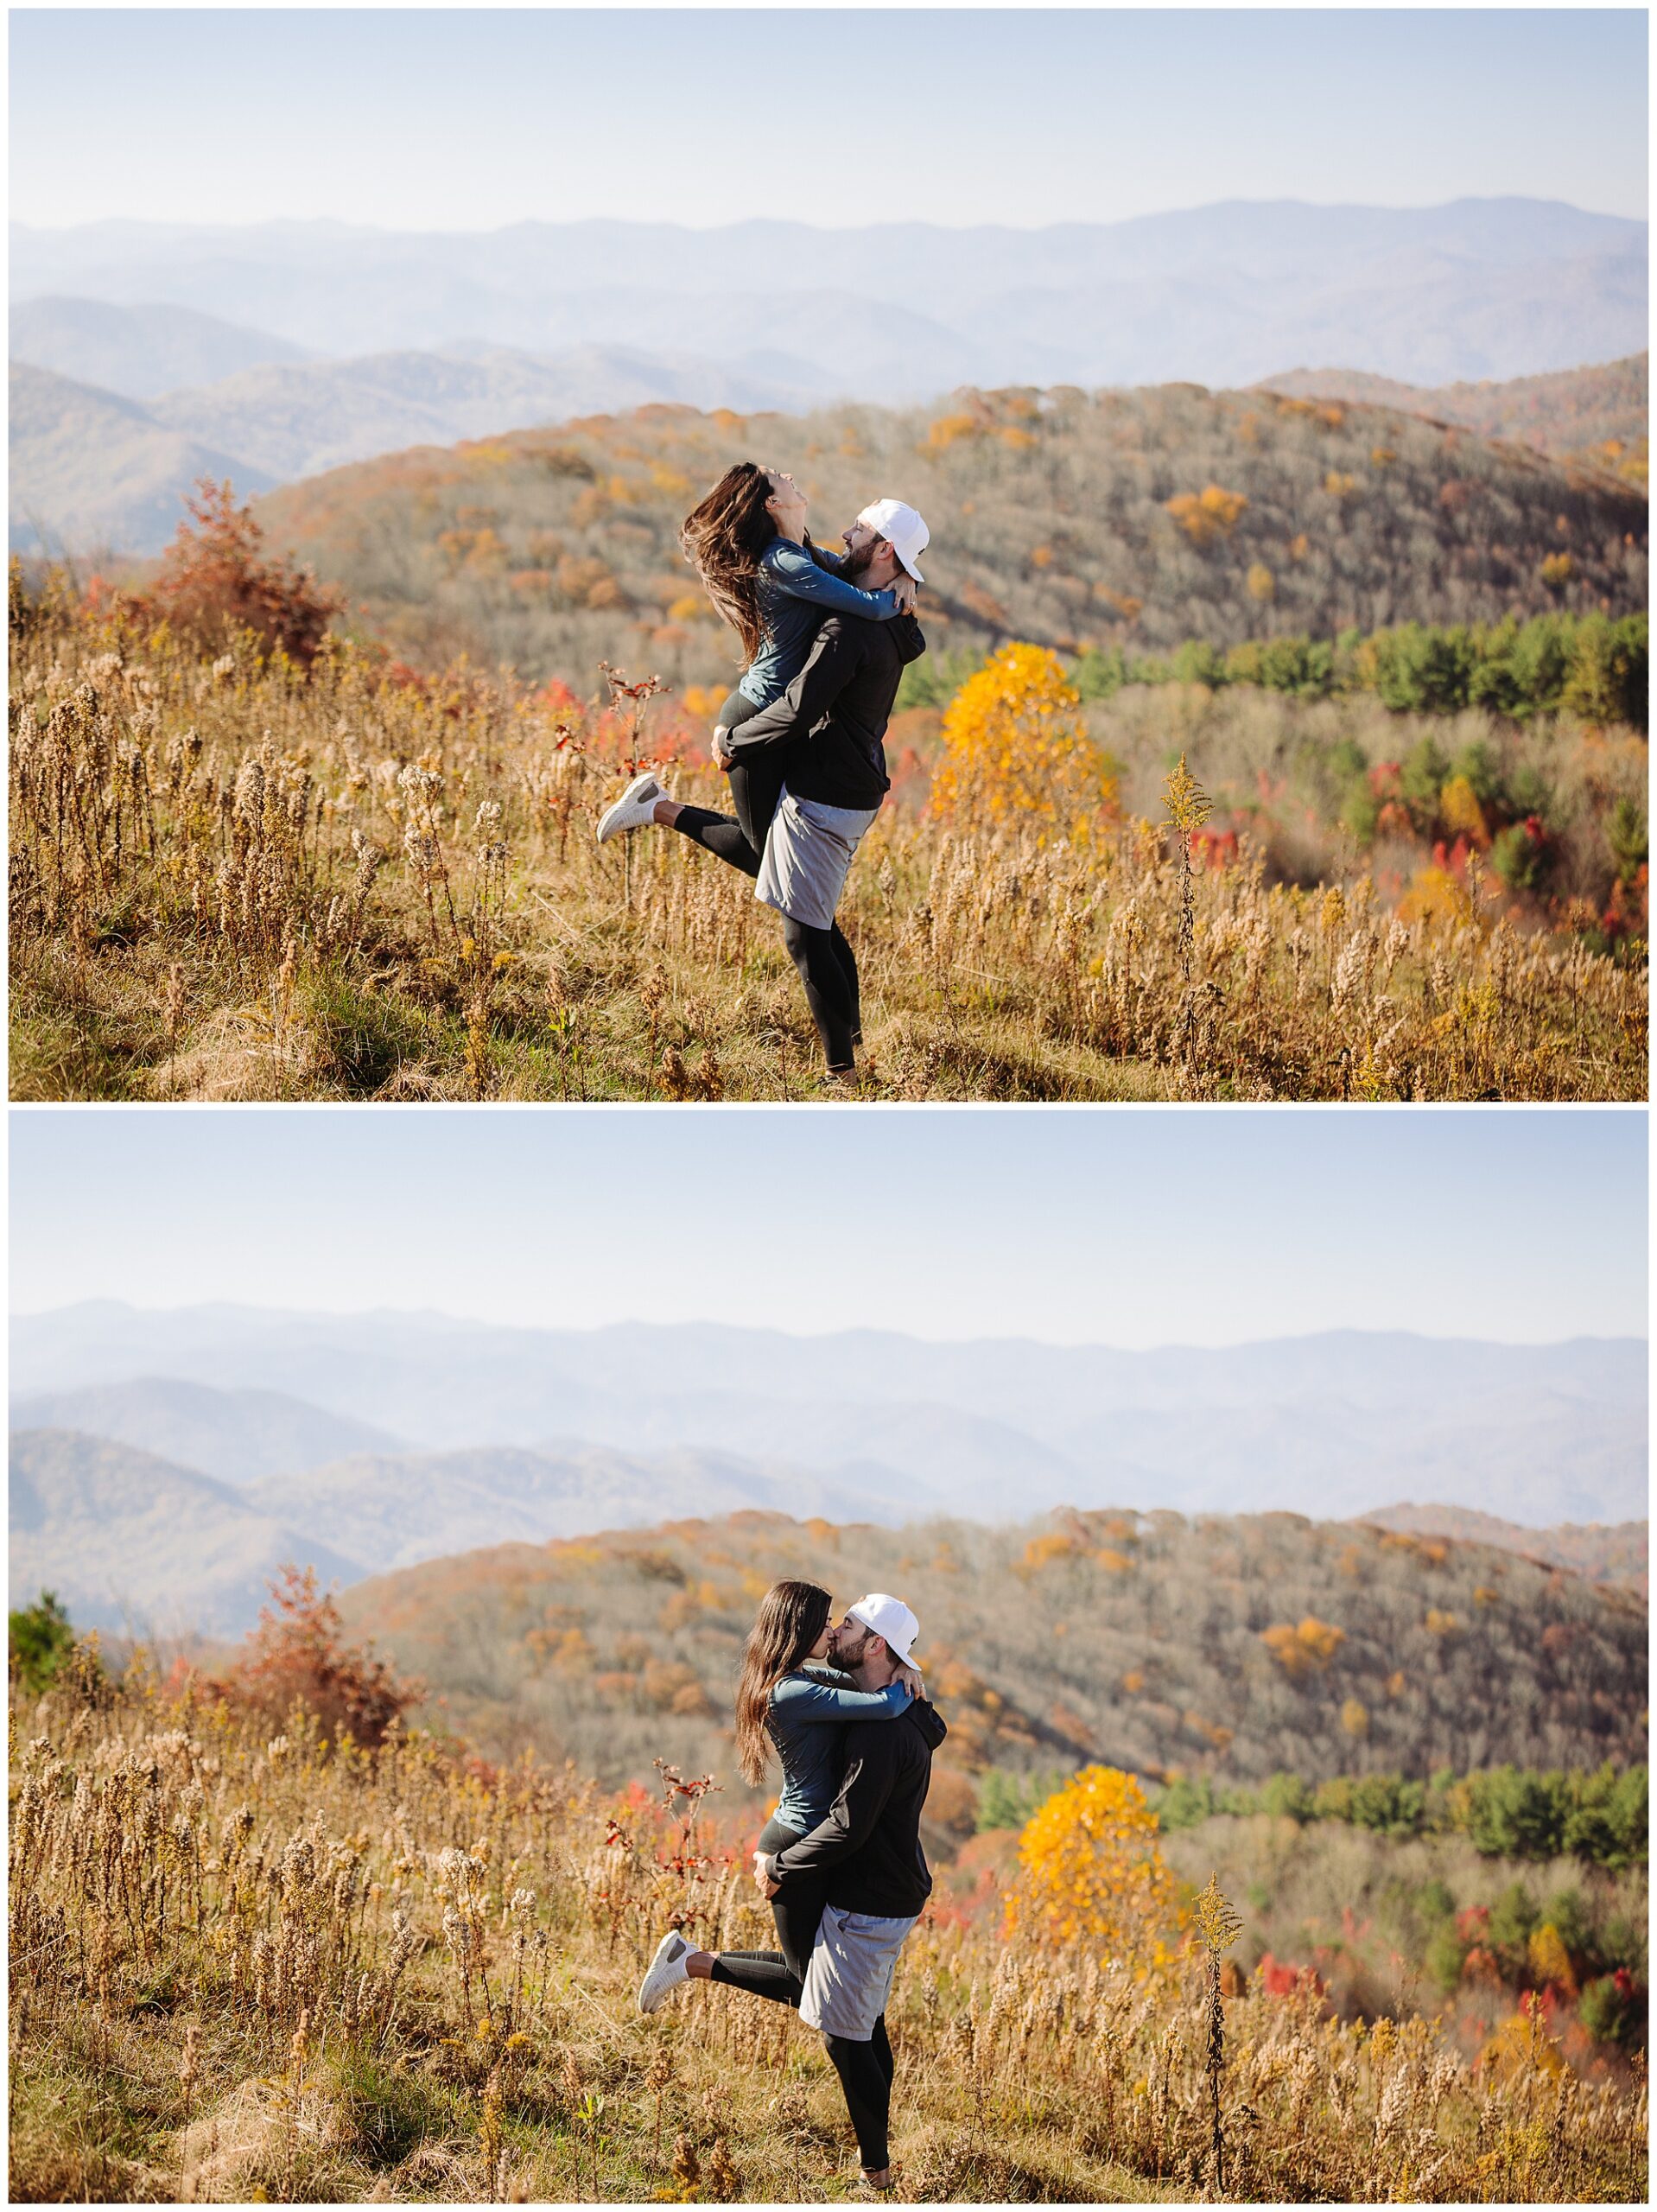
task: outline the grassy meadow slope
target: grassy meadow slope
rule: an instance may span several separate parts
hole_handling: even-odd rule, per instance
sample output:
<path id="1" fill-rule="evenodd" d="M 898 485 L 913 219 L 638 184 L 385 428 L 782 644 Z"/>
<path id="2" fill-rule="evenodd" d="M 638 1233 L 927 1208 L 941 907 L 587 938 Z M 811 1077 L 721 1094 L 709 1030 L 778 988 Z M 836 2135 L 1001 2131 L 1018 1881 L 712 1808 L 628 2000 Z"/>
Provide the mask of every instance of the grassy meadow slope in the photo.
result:
<path id="1" fill-rule="evenodd" d="M 437 451 L 407 452 L 285 487 L 258 505 L 270 536 L 344 589 L 372 630 L 413 664 L 430 669 L 459 653 L 585 686 L 600 658 L 652 669 L 675 685 L 727 686 L 733 652 L 679 555 L 675 533 L 685 511 L 733 461 L 747 456 L 793 470 L 812 496 L 819 530 L 837 532 L 870 497 L 895 492 L 921 507 L 932 528 L 924 615 L 934 652 L 981 652 L 1013 637 L 1075 652 L 1089 644 L 1146 649 L 1382 626 L 1400 621 L 1460 622 L 1566 609 L 1634 613 L 1645 606 L 1647 513 L 1642 495 L 1603 470 L 1571 467 L 1387 409 L 1173 385 L 1134 391 L 964 391 L 930 410 L 839 407 L 799 419 L 657 406 Z"/>
<path id="2" fill-rule="evenodd" d="M 655 1756 L 732 1781 L 726 1720 L 733 1670 L 759 1594 L 784 1574 L 822 1580 L 847 1602 L 867 1587 L 899 1587 L 923 1620 L 922 1659 L 949 1713 L 952 1733 L 942 1764 L 963 1779 L 992 1765 L 1033 1770 L 1099 1758 L 1158 1777 L 1176 1771 L 1255 1783 L 1280 1769 L 1325 1775 L 1635 1761 L 1645 1756 L 1647 1611 L 1641 1599 L 1485 1547 L 1279 1515 L 1185 1519 L 1176 1514 L 1062 1514 L 1013 1531 L 943 1520 L 900 1532 L 751 1513 L 536 1547 L 512 1546 L 438 1560 L 355 1586 L 340 1602 L 348 1624 L 428 1681 L 445 1721 L 493 1756 L 568 1757 L 609 1783 L 648 1776 Z"/>
<path id="3" fill-rule="evenodd" d="M 41 1697 L 13 1694 L 10 1799 L 11 1980 L 9 2172 L 13 2201 L 845 2202 L 856 2191 L 844 2106 L 818 2044 L 781 2009 L 694 1986 L 651 2020 L 635 2011 L 638 1975 L 670 1918 L 715 1948 L 759 1947 L 771 1927 L 745 1876 L 752 1821 L 642 1791 L 618 1799 L 570 1773 L 500 1770 L 403 1732 L 378 1749 L 333 1745 L 297 1710 L 276 1733 L 267 1715 L 167 1692 L 135 1666 L 119 1683 L 82 1660 Z M 1447 1850 L 1275 1821 L 1250 1839 L 1190 1831 L 1166 1840 L 1171 1877 L 1147 1912 L 1091 1904 L 1067 1943 L 1027 1916 L 1008 1928 L 993 1865 L 943 1879 L 905 1952 L 887 2012 L 897 2063 L 893 2149 L 908 2202 L 1641 2201 L 1648 2111 L 1628 1967 L 1573 1987 L 1641 1905 L 1638 1873 L 1604 1895 L 1568 1861 L 1540 1871 L 1563 1891 L 1530 1949 L 1523 1902 L 1492 1885 L 1519 1871 Z M 1394 1934 L 1413 1950 L 1457 1903 L 1480 1931 L 1451 2005 L 1427 2000 L 1400 1953 L 1362 1980 L 1363 1953 Z M 1192 1859 L 1233 1880 L 1250 1947 L 1212 2001 L 1191 1926 Z M 1125 1799 L 1124 1856 L 1153 1865 L 1155 1825 Z M 1527 2018 L 1497 1968 L 1516 1932 Z M 1217 2143 L 1209 2019 L 1223 2034 Z"/>
<path id="4" fill-rule="evenodd" d="M 11 1089 L 14 1097 L 797 1098 L 818 1085 L 820 1056 L 780 935 L 743 880 L 676 836 L 653 834 L 595 849 L 590 824 L 640 756 L 672 761 L 678 795 L 719 805 L 724 782 L 702 766 L 707 723 L 683 702 L 602 704 L 460 668 L 427 681 L 371 649 L 330 641 L 308 671 L 226 627 L 214 590 L 244 591 L 240 522 L 188 555 L 210 577 L 201 630 L 14 578 L 12 650 Z M 1281 701 L 1248 683 L 1130 687 L 1087 714 L 1056 658 L 1009 646 L 955 725 L 967 791 L 953 813 L 928 797 L 940 720 L 924 708 L 891 732 L 895 794 L 866 842 L 841 909 L 863 973 L 866 1095 L 904 1098 L 1597 1098 L 1645 1095 L 1645 740 L 1567 707 L 1519 728 L 1488 712 L 1397 717 L 1375 699 Z M 1225 804 L 1206 832 L 1169 831 L 1163 787 L 1182 750 Z M 1025 775 L 1025 737 L 1057 711 L 1082 786 Z M 408 620 L 442 633 L 404 518 L 384 540 L 409 568 Z M 571 635 L 596 654 L 631 618 L 587 607 Z M 1623 652 L 1598 616 L 1578 627 L 1590 654 Z M 293 587 L 256 569 L 255 601 Z"/>

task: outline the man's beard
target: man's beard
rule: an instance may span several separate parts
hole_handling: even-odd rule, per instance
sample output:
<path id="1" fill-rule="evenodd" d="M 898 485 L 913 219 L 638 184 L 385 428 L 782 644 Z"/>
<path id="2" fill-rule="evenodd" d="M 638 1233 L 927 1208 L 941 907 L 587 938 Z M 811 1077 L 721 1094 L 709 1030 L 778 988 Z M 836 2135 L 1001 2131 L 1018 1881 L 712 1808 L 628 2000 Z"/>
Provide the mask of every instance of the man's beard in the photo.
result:
<path id="1" fill-rule="evenodd" d="M 854 1642 L 837 1635 L 832 1643 L 828 1656 L 833 1664 L 843 1672 L 853 1672 L 863 1662 L 873 1632 L 867 1631 Z"/>

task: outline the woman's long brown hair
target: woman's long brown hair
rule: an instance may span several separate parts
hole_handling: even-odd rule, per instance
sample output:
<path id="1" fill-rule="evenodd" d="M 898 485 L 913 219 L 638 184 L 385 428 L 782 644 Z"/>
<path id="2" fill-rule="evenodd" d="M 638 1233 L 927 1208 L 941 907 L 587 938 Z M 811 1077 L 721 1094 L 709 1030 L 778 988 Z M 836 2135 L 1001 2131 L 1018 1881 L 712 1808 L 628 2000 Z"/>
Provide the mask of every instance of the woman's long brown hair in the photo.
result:
<path id="1" fill-rule="evenodd" d="M 749 1785 L 757 1787 L 763 1779 L 772 1745 L 765 1725 L 772 1688 L 782 1677 L 797 1667 L 809 1654 L 828 1624 L 832 1602 L 829 1592 L 807 1582 L 781 1581 L 767 1591 L 747 1639 L 736 1700 L 736 1738 L 740 1768 Z"/>
<path id="2" fill-rule="evenodd" d="M 765 633 L 759 593 L 759 558 L 778 533 L 765 505 L 772 493 L 769 472 L 749 461 L 731 467 L 682 524 L 679 538 L 686 558 L 692 563 L 716 609 L 739 632 L 746 660 L 751 663 L 761 647 Z"/>

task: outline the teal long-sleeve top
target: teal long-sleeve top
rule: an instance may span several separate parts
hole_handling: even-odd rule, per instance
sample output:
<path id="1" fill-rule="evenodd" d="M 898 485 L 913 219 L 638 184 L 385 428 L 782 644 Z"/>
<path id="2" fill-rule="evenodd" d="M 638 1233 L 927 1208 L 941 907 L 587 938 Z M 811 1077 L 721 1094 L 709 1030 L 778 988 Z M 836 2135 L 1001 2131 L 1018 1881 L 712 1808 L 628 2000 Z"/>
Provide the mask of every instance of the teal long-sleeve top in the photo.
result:
<path id="1" fill-rule="evenodd" d="M 898 1681 L 876 1693 L 858 1691 L 847 1677 L 827 1670 L 818 1673 L 800 1669 L 781 1678 L 771 1688 L 767 1726 L 783 1764 L 784 1789 L 773 1818 L 805 1834 L 826 1818 L 839 1793 L 844 1768 L 843 1730 L 849 1722 L 898 1718 L 912 1702 L 909 1690 Z"/>
<path id="2" fill-rule="evenodd" d="M 778 536 L 759 557 L 759 600 L 765 635 L 763 644 L 736 688 L 761 709 L 780 697 L 803 667 L 822 618 L 828 613 L 849 614 L 876 621 L 894 619 L 899 608 L 891 588 L 871 592 L 853 585 L 836 572 L 843 557 Z"/>

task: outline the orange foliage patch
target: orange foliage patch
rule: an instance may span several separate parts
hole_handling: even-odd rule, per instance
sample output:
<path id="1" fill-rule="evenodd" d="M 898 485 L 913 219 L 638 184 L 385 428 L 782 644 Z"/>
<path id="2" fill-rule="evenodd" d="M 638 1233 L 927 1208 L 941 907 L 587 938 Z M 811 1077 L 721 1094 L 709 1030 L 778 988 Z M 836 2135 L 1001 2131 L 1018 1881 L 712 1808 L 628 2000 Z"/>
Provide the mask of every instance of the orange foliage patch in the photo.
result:
<path id="1" fill-rule="evenodd" d="M 1199 549 L 1228 535 L 1249 504 L 1246 495 L 1228 491 L 1210 482 L 1200 494 L 1181 493 L 1164 503 L 1165 510 Z"/>
<path id="2" fill-rule="evenodd" d="M 1325 1671 L 1346 1635 L 1342 1629 L 1307 1615 L 1295 1628 L 1281 1624 L 1261 1632 L 1261 1640 L 1292 1681 Z"/>

